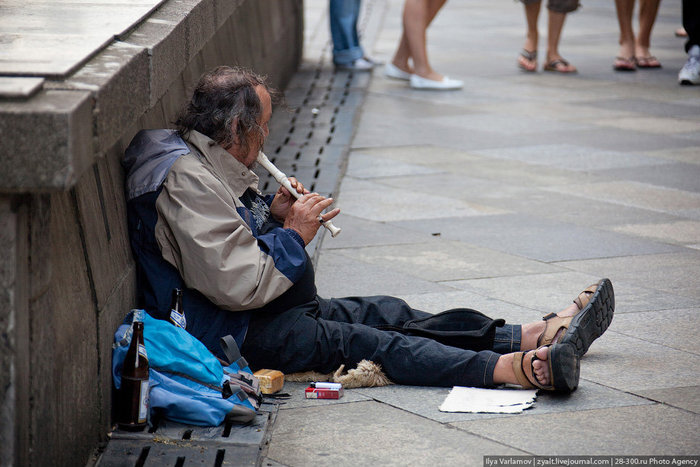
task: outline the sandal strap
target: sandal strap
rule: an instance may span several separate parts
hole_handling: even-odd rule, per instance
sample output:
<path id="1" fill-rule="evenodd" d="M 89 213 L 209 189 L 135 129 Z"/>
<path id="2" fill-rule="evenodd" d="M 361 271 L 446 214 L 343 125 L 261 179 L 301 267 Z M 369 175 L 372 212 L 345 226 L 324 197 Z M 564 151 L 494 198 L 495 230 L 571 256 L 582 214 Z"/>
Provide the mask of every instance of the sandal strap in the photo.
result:
<path id="1" fill-rule="evenodd" d="M 546 323 L 545 329 L 539 337 L 537 343 L 537 347 L 540 347 L 544 345 L 549 345 L 555 343 L 554 340 L 558 332 L 563 329 L 567 330 L 574 316 L 564 317 L 560 317 L 554 313 L 551 313 L 542 318 Z M 563 337 L 564 333 L 560 336 Z"/>
<path id="2" fill-rule="evenodd" d="M 538 338 L 537 343 L 538 347 L 555 343 L 554 340 L 560 330 L 568 328 L 572 320 L 575 315 L 567 317 L 560 317 L 555 313 L 549 313 L 542 318 L 546 323 L 545 329 Z M 573 301 L 581 312 L 589 303 L 591 298 L 597 289 L 599 284 L 593 284 L 580 293 L 578 297 Z M 560 334 L 563 338 L 564 333 Z"/>
<path id="3" fill-rule="evenodd" d="M 534 383 L 529 379 L 525 373 L 523 368 L 524 358 L 526 352 L 515 352 L 514 355 L 512 367 L 517 381 L 520 386 L 524 389 L 542 388 L 535 381 Z M 534 370 L 533 373 L 534 376 Z"/>
<path id="4" fill-rule="evenodd" d="M 523 49 L 520 53 L 521 56 L 528 60 L 536 60 L 537 58 L 537 51 L 529 51 L 525 49 Z"/>
<path id="5" fill-rule="evenodd" d="M 598 284 L 593 284 L 580 293 L 574 302 L 581 311 L 589 304 L 590 299 L 598 288 Z"/>

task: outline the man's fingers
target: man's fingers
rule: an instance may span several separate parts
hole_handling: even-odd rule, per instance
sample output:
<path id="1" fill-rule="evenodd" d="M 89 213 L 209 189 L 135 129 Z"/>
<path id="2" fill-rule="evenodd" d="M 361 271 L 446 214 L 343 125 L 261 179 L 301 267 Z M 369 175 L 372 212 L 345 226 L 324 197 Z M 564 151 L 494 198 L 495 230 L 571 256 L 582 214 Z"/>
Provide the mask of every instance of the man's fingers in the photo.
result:
<path id="1" fill-rule="evenodd" d="M 324 222 L 332 220 L 335 217 L 340 213 L 340 208 L 336 208 L 326 213 L 322 213 L 321 215 L 323 219 Z"/>

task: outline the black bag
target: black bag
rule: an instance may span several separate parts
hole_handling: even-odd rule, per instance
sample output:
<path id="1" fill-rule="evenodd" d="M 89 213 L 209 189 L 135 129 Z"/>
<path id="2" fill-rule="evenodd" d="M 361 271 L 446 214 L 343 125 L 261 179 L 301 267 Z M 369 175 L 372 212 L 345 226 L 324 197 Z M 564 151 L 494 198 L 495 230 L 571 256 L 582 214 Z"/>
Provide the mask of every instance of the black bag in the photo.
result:
<path id="1" fill-rule="evenodd" d="M 407 335 L 425 337 L 449 346 L 475 351 L 492 350 L 496 327 L 501 327 L 505 324 L 505 320 L 501 319 L 494 320 L 475 310 L 464 308 L 458 308 L 449 310 L 427 317 L 407 321 L 403 326 L 385 325 L 374 326 L 378 329 L 398 332 Z"/>

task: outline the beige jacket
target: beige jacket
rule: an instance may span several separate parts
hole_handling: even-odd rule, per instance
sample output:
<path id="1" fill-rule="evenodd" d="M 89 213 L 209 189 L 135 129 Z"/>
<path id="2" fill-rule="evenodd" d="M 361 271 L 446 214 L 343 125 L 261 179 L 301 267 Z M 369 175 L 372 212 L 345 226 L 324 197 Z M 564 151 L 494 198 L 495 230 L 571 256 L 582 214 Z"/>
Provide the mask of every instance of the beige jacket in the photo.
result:
<path id="1" fill-rule="evenodd" d="M 304 249 L 304 243 L 296 232 L 278 227 L 264 234 L 258 231 L 260 219 L 269 213 L 260 196 L 254 196 L 256 205 L 253 210 L 246 207 L 240 199 L 248 189 L 259 195 L 257 175 L 239 162 L 220 146 L 204 135 L 193 131 L 188 138 L 188 143 L 195 151 L 180 157 L 173 164 L 164 182 L 156 203 L 158 218 L 155 229 L 155 236 L 164 259 L 177 269 L 187 285 L 198 290 L 212 302 L 223 309 L 234 311 L 261 308 L 288 290 L 303 274 L 309 260 Z"/>

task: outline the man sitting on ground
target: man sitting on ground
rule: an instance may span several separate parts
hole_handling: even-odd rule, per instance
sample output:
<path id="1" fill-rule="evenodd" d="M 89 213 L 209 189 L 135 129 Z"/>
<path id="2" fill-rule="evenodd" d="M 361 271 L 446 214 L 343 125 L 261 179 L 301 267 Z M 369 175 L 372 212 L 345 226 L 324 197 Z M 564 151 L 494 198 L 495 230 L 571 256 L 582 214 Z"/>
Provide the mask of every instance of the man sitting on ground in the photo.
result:
<path id="1" fill-rule="evenodd" d="M 411 385 L 489 387 L 504 383 L 569 392 L 578 387 L 579 359 L 607 328 L 614 314 L 613 286 L 606 278 L 582 292 L 572 305 L 537 322 L 513 326 L 466 308 L 459 311 L 459 329 L 472 331 L 461 349 L 427 338 L 379 328 L 432 316 L 409 307 L 403 300 L 386 296 L 325 299 L 317 296 L 313 268 L 305 248 L 317 233 L 321 221 L 333 219 L 339 212 L 338 208 L 324 213 L 334 200 L 307 191 L 293 178 L 290 183 L 303 195 L 297 200 L 283 187 L 272 196 L 262 196 L 257 189 L 258 176 L 251 170 L 266 139 L 272 111 L 271 92 L 263 78 L 243 69 L 220 67 L 203 75 L 177 122 L 178 130 L 146 130 L 138 133 L 125 153 L 128 217 L 131 244 L 137 262 L 140 305 L 157 318 L 168 319 L 171 289 L 182 288 L 187 330 L 220 357 L 219 337 L 232 335 L 253 368 L 275 368 L 287 373 L 310 371 L 330 373 L 342 365 L 353 369 L 363 358 L 379 364 L 392 382 Z"/>

